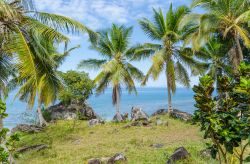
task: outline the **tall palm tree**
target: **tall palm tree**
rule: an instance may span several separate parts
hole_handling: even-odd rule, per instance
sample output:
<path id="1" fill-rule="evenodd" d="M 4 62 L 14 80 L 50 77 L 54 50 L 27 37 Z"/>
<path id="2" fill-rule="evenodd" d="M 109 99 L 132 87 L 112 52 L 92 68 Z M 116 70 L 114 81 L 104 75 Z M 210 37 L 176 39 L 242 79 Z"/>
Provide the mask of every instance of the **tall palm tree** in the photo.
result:
<path id="1" fill-rule="evenodd" d="M 185 30 L 179 30 L 178 26 L 183 17 L 190 11 L 186 6 L 182 6 L 175 10 L 174 11 L 171 4 L 165 18 L 162 10 L 156 11 L 154 8 L 154 18 L 152 22 L 146 18 L 139 20 L 139 23 L 144 32 L 153 40 L 159 41 L 157 44 L 147 43 L 141 46 L 141 48 L 137 49 L 135 53 L 134 58 L 140 59 L 152 55 L 152 65 L 147 74 L 142 84 L 145 85 L 149 77 L 152 75 L 155 80 L 158 78 L 161 72 L 165 73 L 167 81 L 168 99 L 168 111 L 171 112 L 172 108 L 172 94 L 174 94 L 176 90 L 176 81 L 177 81 L 186 87 L 190 87 L 190 80 L 188 72 L 186 68 L 194 69 L 203 66 L 193 59 L 192 52 L 191 48 L 185 48 L 180 46 L 182 43 L 182 38 L 185 33 Z"/>
<path id="2" fill-rule="evenodd" d="M 80 23 L 67 17 L 55 14 L 36 11 L 31 1 L 27 0 L 0 0 L 0 55 L 8 54 L 17 72 L 18 77 L 16 82 L 22 87 L 18 93 L 19 98 L 28 102 L 30 109 L 34 106 L 35 99 L 38 97 L 39 104 L 43 104 L 47 105 L 51 103 L 55 100 L 56 96 L 55 96 L 60 84 L 59 80 L 56 76 L 55 69 L 56 65 L 50 56 L 55 44 L 63 43 L 67 44 L 70 39 L 60 32 L 75 34 L 81 32 L 88 32 L 91 36 L 95 34 L 86 27 Z M 38 109 L 39 116 L 42 116 L 40 108 Z M 45 124 L 42 119 L 39 124 Z"/>
<path id="3" fill-rule="evenodd" d="M 232 38 L 234 43 L 232 48 L 236 50 L 230 51 L 233 61 L 235 67 L 237 67 L 244 57 L 242 51 L 242 42 L 248 48 L 250 48 L 250 41 L 249 37 L 248 26 L 250 14 L 250 4 L 249 0 L 193 0 L 192 7 L 200 7 L 204 8 L 206 12 L 202 14 L 191 13 L 184 17 L 180 26 L 180 28 L 187 26 L 189 26 L 190 30 L 190 35 L 187 35 L 187 42 L 191 41 L 194 49 L 197 50 L 205 44 L 211 37 L 215 37 L 221 34 L 225 38 Z"/>
<path id="4" fill-rule="evenodd" d="M 130 39 L 132 31 L 132 27 L 119 26 L 113 24 L 111 29 L 103 31 L 97 32 L 99 36 L 96 41 L 92 44 L 92 48 L 100 54 L 103 58 L 102 60 L 92 59 L 84 60 L 79 64 L 79 68 L 84 68 L 101 69 L 101 71 L 94 80 L 97 85 L 96 93 L 99 94 L 105 91 L 108 86 L 112 86 L 112 101 L 116 108 L 116 117 L 120 122 L 122 119 L 120 112 L 120 105 L 121 89 L 124 85 L 130 93 L 135 92 L 136 94 L 135 80 L 139 81 L 143 79 L 143 73 L 131 64 L 132 58 L 132 53 L 134 52 L 134 48 L 130 47 Z"/>

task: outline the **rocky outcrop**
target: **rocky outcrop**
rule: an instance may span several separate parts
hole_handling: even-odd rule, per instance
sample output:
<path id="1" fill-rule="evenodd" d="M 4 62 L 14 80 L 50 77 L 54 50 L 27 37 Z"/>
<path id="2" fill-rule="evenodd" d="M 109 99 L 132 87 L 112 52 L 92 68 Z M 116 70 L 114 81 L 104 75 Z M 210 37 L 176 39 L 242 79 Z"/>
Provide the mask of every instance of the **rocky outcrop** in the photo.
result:
<path id="1" fill-rule="evenodd" d="M 153 116 L 164 115 L 168 113 L 168 110 L 166 109 L 160 109 L 158 110 L 151 115 Z"/>
<path id="2" fill-rule="evenodd" d="M 130 114 L 126 113 L 124 114 L 116 113 L 112 120 L 114 122 L 120 122 L 128 120 L 128 115 Z"/>
<path id="3" fill-rule="evenodd" d="M 201 150 L 200 152 L 200 156 L 203 158 L 211 158 L 212 156 L 212 151 L 209 147 L 208 149 Z"/>
<path id="4" fill-rule="evenodd" d="M 190 156 L 190 155 L 187 150 L 183 147 L 179 147 L 181 148 L 176 149 L 167 162 L 167 164 L 173 164 L 177 161 L 189 158 Z"/>
<path id="5" fill-rule="evenodd" d="M 174 110 L 170 112 L 170 117 L 179 119 L 185 121 L 191 121 L 192 119 L 192 115 L 188 113 L 180 111 L 181 110 L 174 109 Z"/>
<path id="6" fill-rule="evenodd" d="M 16 152 L 21 153 L 23 153 L 27 151 L 33 150 L 34 151 L 38 151 L 48 148 L 49 146 L 45 144 L 38 144 L 40 145 L 35 145 L 23 147 L 18 149 L 17 151 L 16 149 Z"/>
<path id="7" fill-rule="evenodd" d="M 46 111 L 47 111 L 49 115 L 51 120 L 71 120 L 76 119 L 85 120 L 89 120 L 98 118 L 97 114 L 94 111 L 91 107 L 85 104 L 82 105 L 78 104 L 63 105 L 62 103 L 49 107 Z"/>
<path id="8" fill-rule="evenodd" d="M 18 132 L 32 133 L 39 132 L 43 130 L 43 127 L 42 127 L 35 125 L 21 124 L 18 125 L 10 131 L 12 132 L 10 133 L 14 133 L 20 131 Z"/>
<path id="9" fill-rule="evenodd" d="M 100 119 L 91 119 L 90 121 L 89 119 L 88 125 L 90 126 L 94 126 L 106 123 L 102 120 Z"/>
<path id="10" fill-rule="evenodd" d="M 102 164 L 102 163 L 101 159 L 97 158 L 92 158 L 94 159 L 89 159 L 87 163 L 90 164 Z"/>
<path id="11" fill-rule="evenodd" d="M 113 164 L 120 163 L 128 161 L 127 160 L 126 156 L 122 153 L 118 153 L 116 154 L 112 157 L 108 157 L 96 158 L 89 159 L 87 163 L 90 164 Z"/>
<path id="12" fill-rule="evenodd" d="M 149 116 L 140 108 L 136 107 L 132 107 L 131 112 L 131 117 L 132 121 L 146 121 L 144 120 L 148 121 L 149 120 Z"/>
<path id="13" fill-rule="evenodd" d="M 121 163 L 122 162 L 126 162 L 127 160 L 126 156 L 122 153 L 118 153 L 116 154 L 108 160 L 107 164 L 114 164 L 118 162 Z"/>

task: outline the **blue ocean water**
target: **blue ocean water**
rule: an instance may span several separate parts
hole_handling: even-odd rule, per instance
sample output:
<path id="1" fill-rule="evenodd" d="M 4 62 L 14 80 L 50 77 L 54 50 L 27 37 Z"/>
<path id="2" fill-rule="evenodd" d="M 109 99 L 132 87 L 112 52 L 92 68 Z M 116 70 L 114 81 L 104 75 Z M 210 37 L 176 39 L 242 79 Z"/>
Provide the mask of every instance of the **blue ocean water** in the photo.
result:
<path id="1" fill-rule="evenodd" d="M 137 95 L 133 94 L 131 95 L 125 90 L 122 91 L 121 102 L 121 112 L 123 113 L 128 112 L 129 114 L 133 106 L 141 107 L 146 113 L 151 114 L 157 110 L 163 108 L 167 108 L 167 88 L 137 88 L 138 93 Z M 11 128 L 20 123 L 31 123 L 36 121 L 36 115 L 35 110 L 27 110 L 27 105 L 23 102 L 17 100 L 13 102 L 14 94 L 12 92 L 6 102 L 7 104 L 7 112 L 9 115 L 4 121 L 4 126 L 10 128 Z M 94 95 L 91 96 L 88 101 L 88 104 L 92 106 L 96 113 L 102 117 L 108 120 L 114 116 L 115 110 L 112 104 L 112 89 L 107 89 L 104 94 L 98 96 Z M 195 109 L 193 96 L 194 94 L 191 89 L 178 88 L 175 94 L 172 99 L 173 103 L 173 107 L 192 114 Z"/>

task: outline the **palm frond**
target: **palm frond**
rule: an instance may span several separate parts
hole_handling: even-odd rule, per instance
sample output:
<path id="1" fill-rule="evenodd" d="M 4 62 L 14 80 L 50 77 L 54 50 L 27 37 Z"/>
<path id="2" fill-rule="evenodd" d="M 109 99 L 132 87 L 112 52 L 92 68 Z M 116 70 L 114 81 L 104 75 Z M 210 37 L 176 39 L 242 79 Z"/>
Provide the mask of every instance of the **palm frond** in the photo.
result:
<path id="1" fill-rule="evenodd" d="M 107 60 L 90 59 L 86 60 L 82 60 L 78 65 L 78 68 L 83 68 L 92 69 L 97 70 L 95 69 L 100 69 L 103 64 L 107 62 Z"/>

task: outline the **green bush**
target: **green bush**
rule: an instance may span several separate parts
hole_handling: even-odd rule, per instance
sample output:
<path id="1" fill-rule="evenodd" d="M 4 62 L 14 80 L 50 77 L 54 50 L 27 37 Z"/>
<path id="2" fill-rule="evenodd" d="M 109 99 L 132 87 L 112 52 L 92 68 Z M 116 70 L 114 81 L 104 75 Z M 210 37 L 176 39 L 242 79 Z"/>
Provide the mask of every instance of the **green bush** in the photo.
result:
<path id="1" fill-rule="evenodd" d="M 59 94 L 59 100 L 64 104 L 69 104 L 73 102 L 76 103 L 80 103 L 85 102 L 86 98 L 87 100 L 91 94 L 94 87 L 94 83 L 89 77 L 87 73 L 74 71 L 69 71 L 65 73 L 62 73 L 61 71 L 60 75 L 62 78 L 64 83 L 64 87 L 63 88 Z"/>
<path id="2" fill-rule="evenodd" d="M 232 78 L 232 79 L 226 76 L 220 77 L 217 84 L 217 95 L 213 98 L 214 86 L 214 81 L 211 77 L 206 75 L 200 79 L 200 84 L 194 87 L 195 96 L 194 97 L 196 102 L 195 106 L 199 109 L 195 111 L 194 121 L 199 123 L 202 131 L 204 131 L 204 138 L 209 138 L 212 142 L 211 148 L 213 153 L 213 157 L 215 157 L 217 153 L 220 161 L 220 162 L 229 163 L 232 158 L 229 158 L 229 153 L 238 159 L 239 163 L 243 163 L 244 158 L 246 162 L 249 158 L 245 158 L 244 155 L 246 149 L 250 143 L 250 74 L 250 65 L 242 63 L 239 70 L 239 73 Z"/>

